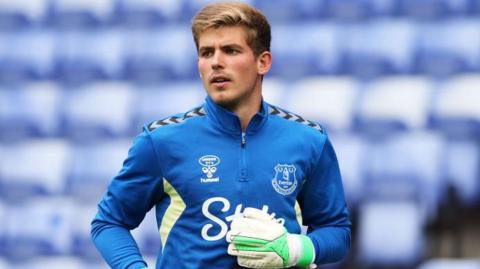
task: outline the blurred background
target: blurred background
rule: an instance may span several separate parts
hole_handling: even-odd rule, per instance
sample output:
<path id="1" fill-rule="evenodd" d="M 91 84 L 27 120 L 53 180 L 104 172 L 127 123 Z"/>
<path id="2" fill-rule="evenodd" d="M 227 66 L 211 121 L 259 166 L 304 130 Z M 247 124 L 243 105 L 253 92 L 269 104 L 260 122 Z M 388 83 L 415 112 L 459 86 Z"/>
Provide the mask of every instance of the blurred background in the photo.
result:
<path id="1" fill-rule="evenodd" d="M 267 101 L 322 123 L 330 135 L 336 149 L 343 175 L 345 190 L 353 220 L 353 244 L 351 254 L 342 262 L 320 268 L 479 269 L 480 262 L 480 0 L 246 0 L 263 11 L 272 23 L 274 65 L 264 84 L 264 96 Z M 119 170 L 135 135 L 140 132 L 143 124 L 200 104 L 205 96 L 196 67 L 196 53 L 190 31 L 190 20 L 199 8 L 210 1 L 199 0 L 0 0 L 0 269 L 107 268 L 90 241 L 90 222 L 96 211 L 96 205 L 110 180 Z M 153 215 L 149 214 L 134 235 L 151 268 L 160 245 Z"/>

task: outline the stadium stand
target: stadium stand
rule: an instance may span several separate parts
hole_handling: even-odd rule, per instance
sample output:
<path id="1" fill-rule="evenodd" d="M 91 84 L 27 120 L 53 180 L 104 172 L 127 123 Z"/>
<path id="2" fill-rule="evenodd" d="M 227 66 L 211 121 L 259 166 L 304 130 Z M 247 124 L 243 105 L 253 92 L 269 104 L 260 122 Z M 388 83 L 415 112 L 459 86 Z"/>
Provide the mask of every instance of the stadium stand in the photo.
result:
<path id="1" fill-rule="evenodd" d="M 264 97 L 266 101 L 323 124 L 335 147 L 343 176 L 345 191 L 353 222 L 353 246 L 349 257 L 343 262 L 319 267 L 323 269 L 479 269 L 480 197 L 480 0 L 281 0 L 275 1 L 247 0 L 262 10 L 272 22 L 273 68 L 264 81 Z M 118 172 L 130 146 L 144 124 L 201 104 L 205 95 L 198 77 L 195 46 L 190 31 L 191 17 L 205 4 L 214 0 L 0 0 L 0 268 L 19 269 L 34 268 L 108 269 L 90 241 L 89 222 L 96 210 L 95 206 L 112 177 Z M 153 210 L 134 234 L 151 268 L 155 263 L 155 253 L 161 247 Z"/>
<path id="2" fill-rule="evenodd" d="M 31 137 L 54 137 L 58 135 L 59 129 L 59 110 L 62 99 L 62 93 L 57 84 L 51 81 L 45 82 L 36 82 L 15 86 L 3 86 L 0 92 L 0 131 L 0 137 L 6 141 L 11 140 L 25 139 Z"/>
<path id="3" fill-rule="evenodd" d="M 355 109 L 355 101 L 359 94 L 359 86 L 354 79 L 347 77 L 315 77 L 311 78 L 307 77 L 305 79 L 299 80 L 297 84 L 292 85 L 287 97 L 288 102 L 286 106 L 293 111 L 301 116 L 311 120 L 321 122 L 327 129 L 335 131 L 350 131 L 353 124 Z"/>

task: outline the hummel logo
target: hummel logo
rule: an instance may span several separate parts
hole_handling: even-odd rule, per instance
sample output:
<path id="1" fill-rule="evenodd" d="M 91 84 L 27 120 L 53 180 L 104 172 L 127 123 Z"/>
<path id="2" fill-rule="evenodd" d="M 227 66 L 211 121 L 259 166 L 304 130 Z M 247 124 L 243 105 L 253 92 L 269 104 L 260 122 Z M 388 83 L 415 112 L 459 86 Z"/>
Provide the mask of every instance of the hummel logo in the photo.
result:
<path id="1" fill-rule="evenodd" d="M 219 177 L 214 177 L 214 174 L 217 170 L 217 166 L 220 162 L 220 158 L 214 155 L 204 155 L 206 156 L 202 156 L 199 160 L 199 164 L 202 165 L 202 171 L 206 176 L 206 178 L 201 177 L 200 182 L 203 183 L 208 183 L 219 182 Z"/>

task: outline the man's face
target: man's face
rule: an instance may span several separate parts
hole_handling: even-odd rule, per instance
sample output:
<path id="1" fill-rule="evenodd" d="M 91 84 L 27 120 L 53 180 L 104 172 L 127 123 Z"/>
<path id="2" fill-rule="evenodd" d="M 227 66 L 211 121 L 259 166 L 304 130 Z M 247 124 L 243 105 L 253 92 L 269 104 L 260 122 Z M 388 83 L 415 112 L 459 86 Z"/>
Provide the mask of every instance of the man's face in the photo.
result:
<path id="1" fill-rule="evenodd" d="M 247 43 L 245 29 L 240 26 L 229 26 L 216 29 L 208 29 L 199 36 L 198 68 L 205 88 L 209 96 L 218 104 L 230 110 L 235 111 L 239 106 L 253 104 L 261 100 L 261 76 L 267 72 L 270 66 L 270 62 L 266 66 L 264 57 L 265 53 L 270 61 L 270 52 L 263 52 L 259 57 L 255 57 L 254 53 Z"/>

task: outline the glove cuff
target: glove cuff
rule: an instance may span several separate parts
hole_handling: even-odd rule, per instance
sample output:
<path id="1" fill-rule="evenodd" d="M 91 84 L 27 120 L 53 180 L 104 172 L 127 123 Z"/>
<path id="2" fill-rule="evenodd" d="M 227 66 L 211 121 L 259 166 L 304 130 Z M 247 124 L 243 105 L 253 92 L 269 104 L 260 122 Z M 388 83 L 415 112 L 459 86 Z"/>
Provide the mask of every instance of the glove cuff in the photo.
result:
<path id="1" fill-rule="evenodd" d="M 297 263 L 297 266 L 303 267 L 307 267 L 314 262 L 315 258 L 315 251 L 313 243 L 309 237 L 304 235 L 299 235 L 298 237 L 300 241 L 301 247 L 300 256 Z"/>

